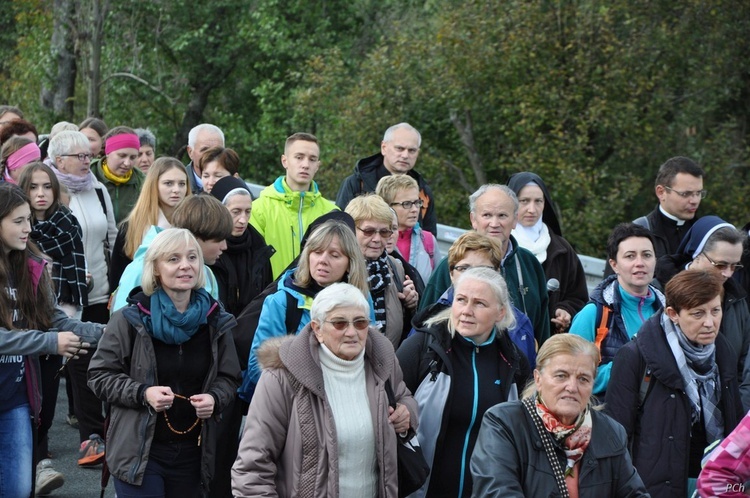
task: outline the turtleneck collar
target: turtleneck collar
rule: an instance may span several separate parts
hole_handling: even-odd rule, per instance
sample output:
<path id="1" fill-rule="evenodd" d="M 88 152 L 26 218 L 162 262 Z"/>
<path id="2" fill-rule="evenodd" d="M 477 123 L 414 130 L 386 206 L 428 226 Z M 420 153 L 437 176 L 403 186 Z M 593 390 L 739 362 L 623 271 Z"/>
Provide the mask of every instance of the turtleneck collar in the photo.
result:
<path id="1" fill-rule="evenodd" d="M 352 360 L 346 360 L 338 357 L 326 346 L 321 343 L 319 356 L 321 365 L 331 371 L 336 372 L 352 372 L 362 368 L 364 364 L 365 349 L 363 348 L 359 355 L 358 355 Z"/>

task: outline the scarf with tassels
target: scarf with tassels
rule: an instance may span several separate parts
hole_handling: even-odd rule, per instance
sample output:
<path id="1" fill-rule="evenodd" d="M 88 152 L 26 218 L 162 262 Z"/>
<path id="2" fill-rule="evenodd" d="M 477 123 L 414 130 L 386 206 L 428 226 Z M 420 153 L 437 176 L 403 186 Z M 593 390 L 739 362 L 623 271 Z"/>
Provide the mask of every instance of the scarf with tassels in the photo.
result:
<path id="1" fill-rule="evenodd" d="M 388 257 L 386 252 L 384 251 L 379 258 L 367 260 L 368 282 L 373 303 L 373 308 L 375 319 L 375 326 L 380 328 L 381 331 L 385 331 L 386 319 L 386 308 L 385 297 L 386 291 L 391 282 L 391 276 L 389 270 Z"/>
<path id="2" fill-rule="evenodd" d="M 566 478 L 570 476 L 577 478 L 578 477 L 573 475 L 575 465 L 582 457 L 591 440 L 592 428 L 592 420 L 590 412 L 587 407 L 583 413 L 581 413 L 573 425 L 569 425 L 563 424 L 546 406 L 541 396 L 537 396 L 536 404 L 537 412 L 541 418 L 547 431 L 549 431 L 555 440 L 562 443 L 567 460 L 565 472 Z"/>

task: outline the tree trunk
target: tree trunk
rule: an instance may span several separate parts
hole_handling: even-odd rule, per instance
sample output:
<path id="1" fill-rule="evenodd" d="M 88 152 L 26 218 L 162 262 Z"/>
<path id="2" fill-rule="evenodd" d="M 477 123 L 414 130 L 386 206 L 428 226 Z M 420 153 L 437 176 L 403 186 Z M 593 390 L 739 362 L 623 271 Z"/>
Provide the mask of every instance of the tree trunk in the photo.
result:
<path id="1" fill-rule="evenodd" d="M 101 66 L 101 56 L 104 37 L 103 28 L 109 9 L 109 0 L 94 0 L 92 3 L 92 30 L 90 38 L 90 78 L 88 90 L 87 109 L 87 115 L 91 117 L 101 117 L 100 102 Z"/>
<path id="2" fill-rule="evenodd" d="M 72 0 L 54 0 L 54 25 L 51 46 L 52 55 L 57 64 L 57 69 L 54 78 L 43 86 L 41 94 L 41 103 L 42 107 L 51 111 L 56 119 L 72 121 L 74 114 L 74 98 L 77 67 L 75 52 L 75 37 L 72 29 L 74 13 L 74 4 Z"/>
<path id="3" fill-rule="evenodd" d="M 204 112 L 208 102 L 208 98 L 213 87 L 211 86 L 204 86 L 199 88 L 194 88 L 194 90 L 180 126 L 169 149 L 168 154 L 175 157 L 181 157 L 188 142 L 188 136 L 191 129 L 201 123 Z"/>

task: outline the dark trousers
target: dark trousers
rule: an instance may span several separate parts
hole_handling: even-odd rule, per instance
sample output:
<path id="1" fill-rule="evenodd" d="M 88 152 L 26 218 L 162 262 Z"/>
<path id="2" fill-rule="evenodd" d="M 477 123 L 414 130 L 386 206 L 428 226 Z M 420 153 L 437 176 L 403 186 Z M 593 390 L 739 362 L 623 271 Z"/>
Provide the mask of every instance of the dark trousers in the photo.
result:
<path id="1" fill-rule="evenodd" d="M 142 483 L 139 487 L 114 478 L 114 485 L 118 498 L 199 498 L 201 494 L 201 449 L 195 442 L 163 443 L 154 441 L 151 447 Z"/>
<path id="2" fill-rule="evenodd" d="M 85 441 L 94 433 L 104 437 L 104 419 L 102 402 L 96 397 L 87 384 L 87 371 L 94 351 L 89 349 L 88 354 L 80 355 L 78 359 L 69 359 L 66 368 L 68 372 L 73 394 L 75 414 L 78 420 L 80 440 Z M 106 324 L 110 318 L 106 303 L 84 307 L 80 321 Z"/>
<path id="3" fill-rule="evenodd" d="M 48 457 L 48 434 L 53 422 L 57 401 L 60 379 L 58 372 L 62 364 L 62 357 L 58 355 L 47 355 L 39 357 L 40 365 L 40 375 L 42 394 L 42 402 L 40 416 L 40 424 L 37 430 L 37 442 L 35 463 Z"/>

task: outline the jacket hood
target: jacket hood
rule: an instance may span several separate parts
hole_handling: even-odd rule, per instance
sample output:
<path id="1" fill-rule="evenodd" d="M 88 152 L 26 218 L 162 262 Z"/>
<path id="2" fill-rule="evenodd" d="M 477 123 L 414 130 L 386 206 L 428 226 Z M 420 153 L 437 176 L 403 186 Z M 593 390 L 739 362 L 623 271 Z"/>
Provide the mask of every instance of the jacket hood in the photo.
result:
<path id="1" fill-rule="evenodd" d="M 354 168 L 356 174 L 365 175 L 371 175 L 375 174 L 378 168 L 384 165 L 384 156 L 379 152 L 372 155 L 358 160 Z"/>
<path id="2" fill-rule="evenodd" d="M 530 172 L 521 172 L 513 175 L 509 178 L 507 185 L 518 195 L 525 185 L 530 183 L 534 183 L 540 187 L 543 193 L 545 200 L 545 204 L 542 216 L 542 221 L 546 224 L 550 231 L 562 237 L 561 228 L 558 215 L 557 216 L 555 205 L 552 200 L 547 188 L 540 176 Z"/>
<path id="3" fill-rule="evenodd" d="M 272 338 L 264 341 L 258 349 L 256 355 L 261 369 L 286 369 L 280 357 L 280 347 L 286 342 L 293 340 L 295 336 L 288 335 L 282 337 Z"/>

